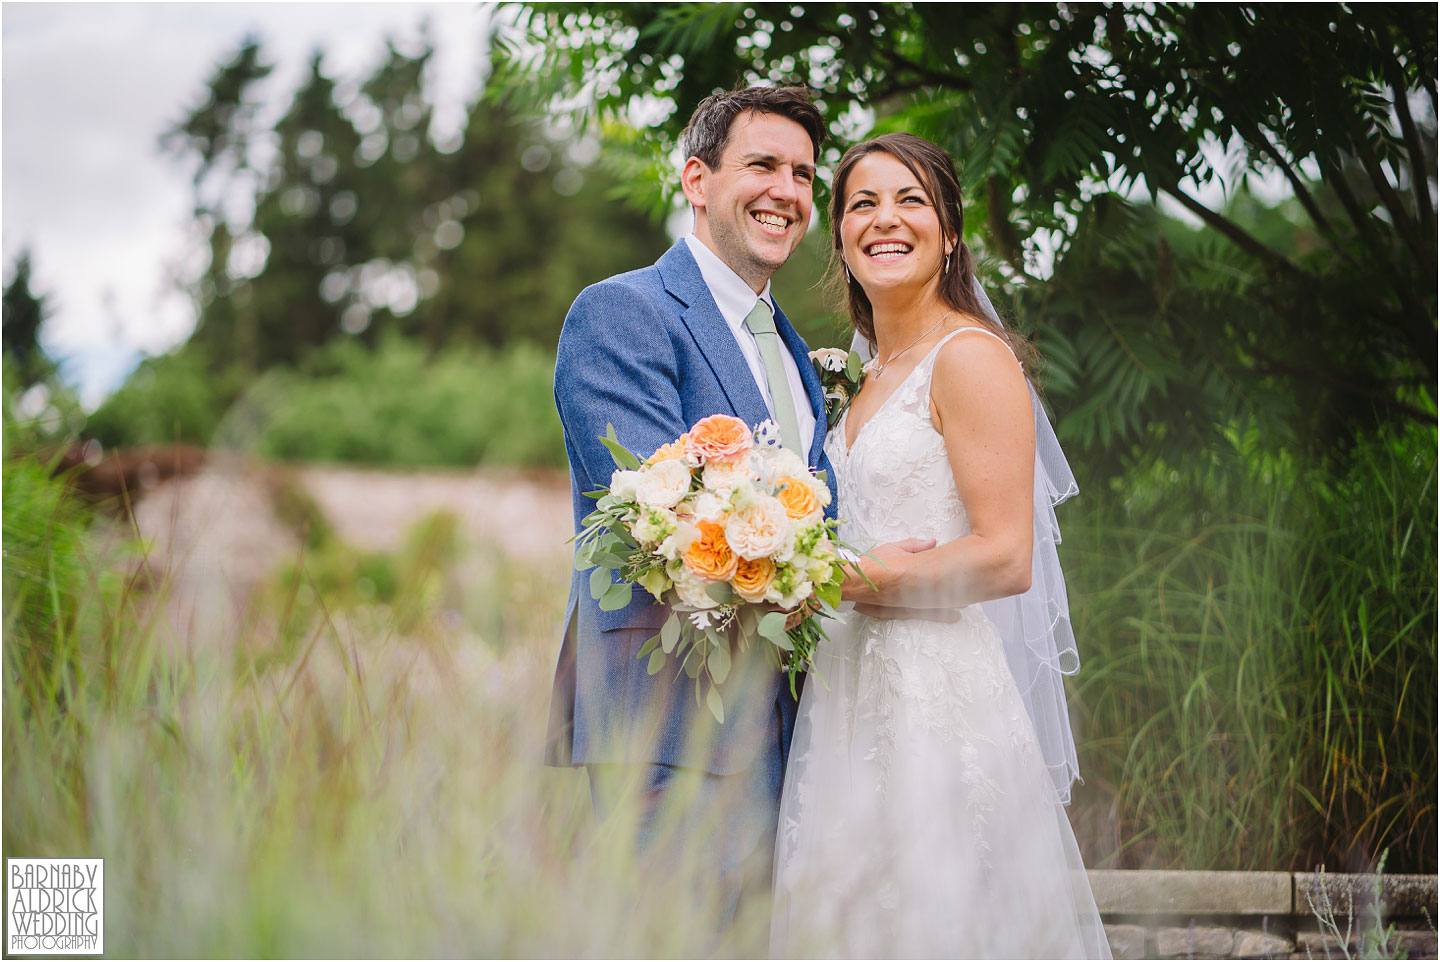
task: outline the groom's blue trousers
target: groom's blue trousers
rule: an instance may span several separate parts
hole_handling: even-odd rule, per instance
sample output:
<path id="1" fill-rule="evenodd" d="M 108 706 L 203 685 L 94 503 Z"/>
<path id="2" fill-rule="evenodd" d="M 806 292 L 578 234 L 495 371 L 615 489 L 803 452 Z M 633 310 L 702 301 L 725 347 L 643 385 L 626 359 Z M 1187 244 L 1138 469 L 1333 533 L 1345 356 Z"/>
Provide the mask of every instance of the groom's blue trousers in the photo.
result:
<path id="1" fill-rule="evenodd" d="M 634 805 L 636 850 L 643 856 L 658 846 L 677 845 L 674 857 L 691 861 L 702 877 L 718 878 L 722 928 L 733 919 L 741 898 L 768 897 L 790 720 L 777 703 L 765 745 L 748 768 L 727 776 L 662 764 L 587 764 L 595 815 L 603 823 L 611 820 L 624 805 Z"/>

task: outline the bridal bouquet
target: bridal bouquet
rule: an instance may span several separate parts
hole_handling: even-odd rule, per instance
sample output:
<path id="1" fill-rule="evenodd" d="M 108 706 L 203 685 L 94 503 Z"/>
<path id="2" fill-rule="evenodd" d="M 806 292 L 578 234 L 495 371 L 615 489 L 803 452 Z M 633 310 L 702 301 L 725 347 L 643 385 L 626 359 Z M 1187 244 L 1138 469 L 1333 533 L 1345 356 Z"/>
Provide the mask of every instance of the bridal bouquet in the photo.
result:
<path id="1" fill-rule="evenodd" d="M 809 666 L 817 643 L 825 637 L 819 618 L 834 617 L 844 575 L 833 521 L 823 517 L 831 496 L 825 481 L 813 473 L 799 456 L 781 446 L 774 423 L 766 420 L 753 431 L 737 417 L 718 415 L 705 418 L 643 461 L 619 444 L 611 424 L 601 439 L 618 465 L 608 488 L 586 493 L 598 502 L 577 537 L 576 568 L 594 567 L 589 588 L 603 610 L 617 610 L 630 603 L 634 584 L 673 609 L 660 631 L 640 651 L 653 675 L 672 657 L 696 684 L 696 695 L 723 724 L 725 711 L 717 688 L 731 672 L 732 643 L 743 650 L 759 641 L 788 674 L 793 692 L 797 674 Z M 804 609 L 798 625 L 786 631 L 787 618 Z"/>

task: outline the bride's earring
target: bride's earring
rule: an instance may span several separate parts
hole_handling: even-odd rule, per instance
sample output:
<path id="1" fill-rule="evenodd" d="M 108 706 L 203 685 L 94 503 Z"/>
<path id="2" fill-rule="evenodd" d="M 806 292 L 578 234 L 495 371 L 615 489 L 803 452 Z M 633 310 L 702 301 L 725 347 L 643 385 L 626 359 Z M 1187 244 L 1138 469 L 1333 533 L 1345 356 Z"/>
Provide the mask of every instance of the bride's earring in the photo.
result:
<path id="1" fill-rule="evenodd" d="M 852 283 L 852 278 L 850 273 L 848 269 L 848 264 L 842 261 L 842 268 L 844 271 L 846 278 L 847 284 Z"/>
<path id="2" fill-rule="evenodd" d="M 943 272 L 948 274 L 950 267 L 950 258 L 951 256 L 948 252 L 945 257 L 944 263 L 944 267 Z"/>

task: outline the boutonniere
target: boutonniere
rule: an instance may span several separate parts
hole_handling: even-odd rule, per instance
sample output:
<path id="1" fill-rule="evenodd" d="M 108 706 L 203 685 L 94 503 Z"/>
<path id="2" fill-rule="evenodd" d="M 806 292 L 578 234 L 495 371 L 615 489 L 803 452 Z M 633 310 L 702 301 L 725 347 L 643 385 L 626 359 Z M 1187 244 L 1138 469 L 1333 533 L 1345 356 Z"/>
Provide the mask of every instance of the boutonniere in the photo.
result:
<path id="1" fill-rule="evenodd" d="M 835 348 L 822 348 L 808 353 L 821 383 L 824 395 L 828 426 L 832 428 L 836 425 L 854 397 L 859 391 L 865 378 L 859 354 Z"/>

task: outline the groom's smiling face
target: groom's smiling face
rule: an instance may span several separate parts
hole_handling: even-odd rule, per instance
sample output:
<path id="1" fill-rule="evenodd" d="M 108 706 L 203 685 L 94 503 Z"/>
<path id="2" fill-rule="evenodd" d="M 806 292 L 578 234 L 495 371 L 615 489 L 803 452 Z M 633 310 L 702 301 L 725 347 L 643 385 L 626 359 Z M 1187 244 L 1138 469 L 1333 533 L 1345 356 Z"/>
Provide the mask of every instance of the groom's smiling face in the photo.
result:
<path id="1" fill-rule="evenodd" d="M 693 156 L 686 162 L 681 183 L 696 213 L 695 235 L 758 292 L 797 247 L 808 226 L 813 204 L 814 152 L 810 137 L 801 125 L 785 117 L 751 111 L 738 115 L 731 126 L 729 138 L 716 169 Z"/>

